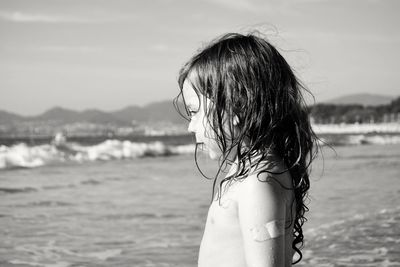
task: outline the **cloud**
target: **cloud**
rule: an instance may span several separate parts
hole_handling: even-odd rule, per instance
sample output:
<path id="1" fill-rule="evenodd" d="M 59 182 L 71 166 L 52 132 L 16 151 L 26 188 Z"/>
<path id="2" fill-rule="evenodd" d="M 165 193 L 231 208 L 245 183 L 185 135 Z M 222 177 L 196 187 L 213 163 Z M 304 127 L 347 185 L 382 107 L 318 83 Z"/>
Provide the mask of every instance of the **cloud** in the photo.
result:
<path id="1" fill-rule="evenodd" d="M 43 14 L 34 14 L 24 13 L 16 11 L 14 12 L 10 12 L 0 11 L 0 18 L 4 20 L 9 21 L 23 23 L 31 22 L 44 23 L 86 23 L 90 20 L 75 17 L 59 16 Z"/>
<path id="2" fill-rule="evenodd" d="M 244 0 L 238 0 L 234 1 L 226 0 L 215 0 L 209 2 L 216 3 L 225 7 L 231 8 L 232 9 L 239 10 L 243 11 L 244 10 L 248 11 L 253 12 L 257 11 L 257 8 L 252 1 Z"/>
<path id="3" fill-rule="evenodd" d="M 50 46 L 42 46 L 38 47 L 38 50 L 54 52 L 68 52 L 87 53 L 99 53 L 104 51 L 104 49 L 103 47 L 95 46 L 69 46 L 57 45 L 54 45 Z"/>
<path id="4" fill-rule="evenodd" d="M 97 55 L 101 53 L 105 53 L 109 52 L 107 48 L 102 46 L 96 45 L 70 45 L 66 44 L 44 45 L 33 45 L 25 43 L 20 44 L 16 44 L 10 45 L 5 44 L 0 46 L 1 50 L 6 53 L 13 53 L 11 54 L 20 53 L 44 53 L 49 54 L 53 53 L 60 54 L 82 54 L 86 55 L 91 54 Z"/>
<path id="5" fill-rule="evenodd" d="M 289 7 L 292 2 L 288 0 L 238 0 L 234 1 L 226 0 L 207 0 L 208 2 L 222 6 L 231 9 L 241 11 L 247 11 L 253 13 L 275 12 L 280 11 L 285 11 Z"/>
<path id="6" fill-rule="evenodd" d="M 306 31 L 299 31 L 295 32 L 284 32 L 280 35 L 284 38 L 295 39 L 302 39 L 306 38 L 308 39 L 312 39 L 316 41 L 321 41 L 340 42 L 342 43 L 348 41 L 358 42 L 363 43 L 361 42 L 382 43 L 389 43 L 400 42 L 400 35 L 388 35 L 376 33 L 354 33 L 344 32 L 312 31 L 314 32 Z"/>
<path id="7" fill-rule="evenodd" d="M 301 3 L 303 2 L 304 3 L 323 3 L 330 2 L 334 2 L 337 0 L 331 1 L 333 0 L 296 0 Z M 383 1 L 385 0 L 353 0 L 353 2 L 358 2 L 356 1 L 363 2 L 378 3 Z M 348 0 L 343 0 L 341 1 L 345 2 Z"/>
<path id="8" fill-rule="evenodd" d="M 254 15 L 256 19 L 265 21 L 266 19 L 270 20 L 274 20 L 279 19 L 283 16 L 288 16 L 292 17 L 301 15 L 298 10 L 294 7 L 295 2 L 291 0 L 237 0 L 233 1 L 227 0 L 205 0 L 209 3 L 220 7 L 227 10 L 231 10 L 236 11 L 242 13 L 246 12 L 248 14 L 243 14 L 243 16 Z"/>
<path id="9" fill-rule="evenodd" d="M 37 13 L 29 13 L 17 11 L 0 11 L 0 19 L 3 20 L 18 23 L 78 23 L 89 24 L 94 23 L 98 23 L 120 21 L 125 21 L 135 19 L 135 17 L 131 15 L 120 15 L 112 17 L 108 15 L 104 14 L 100 17 L 88 18 L 74 16 L 62 15 L 39 14 Z"/>
<path id="10" fill-rule="evenodd" d="M 160 52 L 165 52 L 170 50 L 168 46 L 167 45 L 162 43 L 158 43 L 158 44 L 151 45 L 149 48 L 150 50 Z"/>

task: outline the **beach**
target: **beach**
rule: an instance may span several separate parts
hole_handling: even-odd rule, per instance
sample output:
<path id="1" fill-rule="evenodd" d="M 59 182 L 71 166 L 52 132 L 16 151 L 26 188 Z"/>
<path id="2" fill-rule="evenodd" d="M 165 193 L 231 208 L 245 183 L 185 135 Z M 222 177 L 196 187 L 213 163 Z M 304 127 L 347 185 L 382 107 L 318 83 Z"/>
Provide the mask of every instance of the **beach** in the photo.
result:
<path id="1" fill-rule="evenodd" d="M 197 255 L 211 195 L 212 182 L 201 176 L 194 163 L 192 153 L 181 153 L 114 159 L 98 159 L 94 161 L 59 161 L 33 168 L 13 168 L 0 170 L 0 266 L 37 266 L 56 267 L 79 266 L 196 266 Z M 308 221 L 304 227 L 305 237 L 304 258 L 299 266 L 400 266 L 400 170 L 398 166 L 400 159 L 400 144 L 385 145 L 368 145 L 349 146 L 325 147 L 313 166 L 310 191 Z M 203 157 L 198 161 L 205 174 L 210 176 L 216 171 L 213 162 Z"/>

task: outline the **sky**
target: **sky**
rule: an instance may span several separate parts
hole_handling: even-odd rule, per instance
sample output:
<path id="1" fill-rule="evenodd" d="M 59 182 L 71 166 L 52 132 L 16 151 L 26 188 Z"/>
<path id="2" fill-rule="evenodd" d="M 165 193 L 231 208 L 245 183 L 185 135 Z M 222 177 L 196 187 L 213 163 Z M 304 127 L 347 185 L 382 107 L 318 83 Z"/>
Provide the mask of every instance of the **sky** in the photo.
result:
<path id="1" fill-rule="evenodd" d="M 23 115 L 37 115 L 55 106 L 77 110 L 94 109 L 113 111 L 132 105 L 142 106 L 149 103 L 172 99 L 178 92 L 177 78 L 180 67 L 199 49 L 215 38 L 227 32 L 247 33 L 256 30 L 275 45 L 293 68 L 296 74 L 314 94 L 317 103 L 347 94 L 364 93 L 399 96 L 400 28 L 400 1 L 394 0 L 154 0 L 150 1 L 124 0 L 0 0 L 0 109 Z"/>

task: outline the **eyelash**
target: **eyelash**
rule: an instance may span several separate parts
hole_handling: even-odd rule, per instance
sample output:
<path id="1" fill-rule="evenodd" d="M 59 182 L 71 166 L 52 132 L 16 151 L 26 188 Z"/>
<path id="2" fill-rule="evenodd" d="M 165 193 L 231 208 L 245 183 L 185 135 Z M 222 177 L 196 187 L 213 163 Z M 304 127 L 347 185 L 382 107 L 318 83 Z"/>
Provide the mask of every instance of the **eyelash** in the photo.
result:
<path id="1" fill-rule="evenodd" d="M 197 112 L 197 111 L 188 110 L 188 114 L 190 118 L 194 116 Z"/>

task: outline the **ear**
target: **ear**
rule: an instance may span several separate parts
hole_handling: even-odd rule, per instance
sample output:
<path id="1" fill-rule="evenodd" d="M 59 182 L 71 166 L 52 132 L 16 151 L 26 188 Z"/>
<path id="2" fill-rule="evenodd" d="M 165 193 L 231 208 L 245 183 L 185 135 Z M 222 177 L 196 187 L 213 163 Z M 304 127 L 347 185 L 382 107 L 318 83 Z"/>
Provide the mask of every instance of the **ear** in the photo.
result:
<path id="1" fill-rule="evenodd" d="M 237 115 L 234 115 L 233 118 L 233 125 L 236 126 L 239 124 L 239 119 Z"/>

